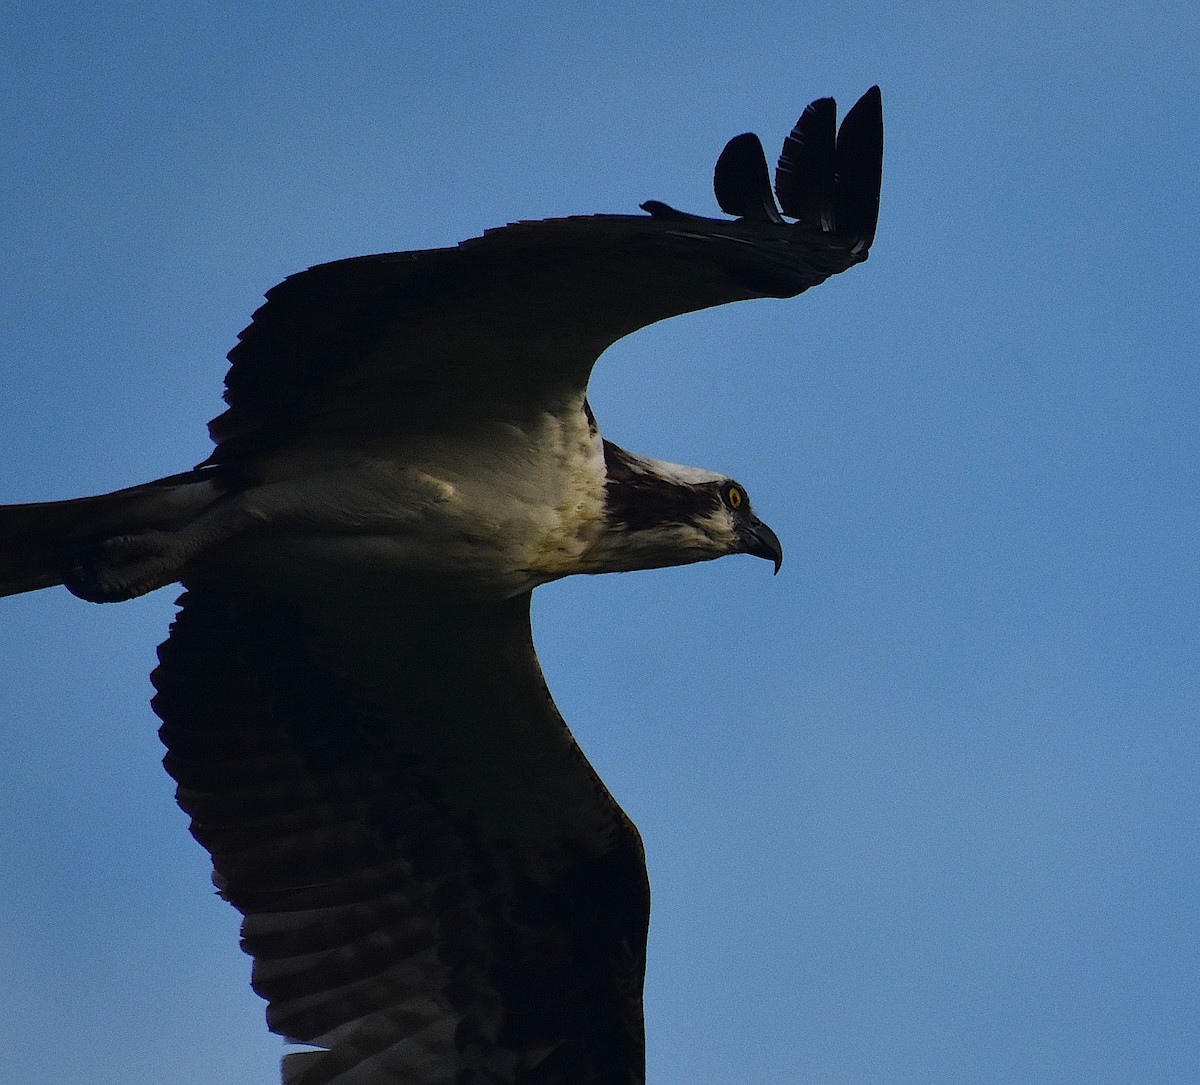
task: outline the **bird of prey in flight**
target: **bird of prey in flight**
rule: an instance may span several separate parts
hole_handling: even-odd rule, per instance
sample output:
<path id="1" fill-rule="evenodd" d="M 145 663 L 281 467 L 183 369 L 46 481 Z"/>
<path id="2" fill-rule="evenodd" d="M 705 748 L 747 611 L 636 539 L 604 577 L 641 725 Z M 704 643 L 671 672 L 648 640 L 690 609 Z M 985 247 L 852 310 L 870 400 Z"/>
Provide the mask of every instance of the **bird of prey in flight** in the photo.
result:
<path id="1" fill-rule="evenodd" d="M 663 318 L 741 299 L 793 296 L 866 259 L 876 229 L 882 156 L 881 95 L 872 87 L 837 127 L 833 99 L 812 102 L 785 141 L 773 186 L 757 136 L 736 136 L 718 159 L 713 184 L 725 219 L 695 216 L 649 201 L 645 215 L 594 215 L 510 224 L 450 248 L 366 256 L 315 266 L 273 287 L 229 356 L 224 412 L 209 425 L 216 451 L 193 470 L 102 496 L 0 508 L 0 595 L 63 584 L 81 599 L 114 603 L 181 581 L 180 609 L 153 675 L 166 764 L 195 838 L 211 853 L 216 887 L 243 914 L 242 940 L 271 1030 L 308 1048 L 283 1057 L 285 1085 L 634 1085 L 645 1080 L 642 992 L 650 895 L 640 836 L 581 752 L 546 688 L 530 636 L 530 591 L 561 576 L 673 566 L 741 552 L 781 564 L 782 547 L 739 483 L 720 474 L 633 454 L 604 439 L 585 396 L 592 365 L 613 341 Z"/>

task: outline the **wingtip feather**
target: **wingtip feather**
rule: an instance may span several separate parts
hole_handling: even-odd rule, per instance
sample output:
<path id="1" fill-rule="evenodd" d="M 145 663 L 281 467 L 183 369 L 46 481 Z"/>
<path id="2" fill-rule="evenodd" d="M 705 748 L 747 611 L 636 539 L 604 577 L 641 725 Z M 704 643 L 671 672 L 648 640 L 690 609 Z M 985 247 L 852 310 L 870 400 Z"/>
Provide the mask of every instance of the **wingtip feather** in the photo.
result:
<path id="1" fill-rule="evenodd" d="M 828 231 L 832 228 L 833 195 L 835 182 L 836 104 L 833 98 L 826 97 L 815 100 L 807 106 L 784 142 L 775 175 L 775 187 L 783 212 L 807 226 Z"/>
<path id="2" fill-rule="evenodd" d="M 836 148 L 836 191 L 835 215 L 839 233 L 856 238 L 856 250 L 865 254 L 874 239 L 878 219 L 882 176 L 883 138 L 882 102 L 880 89 L 877 85 L 870 88 L 848 112 L 838 133 Z"/>
<path id="3" fill-rule="evenodd" d="M 720 154 L 714 169 L 714 191 L 719 205 L 725 213 L 754 220 L 778 223 L 783 222 L 771 191 L 770 177 L 764 150 L 758 137 L 752 133 L 744 133 L 731 139 Z"/>

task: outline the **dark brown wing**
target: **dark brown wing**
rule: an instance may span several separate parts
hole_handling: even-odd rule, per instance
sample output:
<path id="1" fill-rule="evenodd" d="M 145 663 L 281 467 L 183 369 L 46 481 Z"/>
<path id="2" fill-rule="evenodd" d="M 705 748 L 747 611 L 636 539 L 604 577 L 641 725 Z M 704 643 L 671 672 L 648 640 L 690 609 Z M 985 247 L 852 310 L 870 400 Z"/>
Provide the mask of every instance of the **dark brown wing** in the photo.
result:
<path id="1" fill-rule="evenodd" d="M 432 1085 L 439 1082 L 628 1085 L 645 1080 L 641 1007 L 649 894 L 640 839 L 576 746 L 544 686 L 530 638 L 527 596 L 487 607 L 396 600 L 291 604 L 223 578 L 221 586 L 191 583 L 154 677 L 166 759 L 195 836 L 212 854 L 217 887 L 244 914 L 243 947 L 254 957 L 253 986 L 268 1002 L 268 1023 L 275 1033 L 326 1049 L 285 1057 L 286 1085 Z"/>
<path id="2" fill-rule="evenodd" d="M 212 461 L 224 462 L 302 442 L 340 441 L 433 426 L 479 400 L 496 416 L 534 411 L 558 391 L 582 392 L 598 354 L 619 338 L 656 321 L 702 308 L 755 297 L 791 297 L 866 259 L 877 216 L 883 124 L 876 87 L 851 111 L 839 140 L 805 140 L 803 117 L 781 159 L 783 211 L 803 220 L 788 224 L 775 209 L 760 146 L 754 136 L 736 137 L 719 159 L 714 182 L 721 206 L 743 217 L 726 221 L 685 214 L 654 201 L 643 205 L 650 216 L 591 216 L 518 223 L 490 231 L 453 248 L 360 257 L 312 267 L 275 286 L 230 355 L 225 411 L 209 428 L 218 445 Z"/>

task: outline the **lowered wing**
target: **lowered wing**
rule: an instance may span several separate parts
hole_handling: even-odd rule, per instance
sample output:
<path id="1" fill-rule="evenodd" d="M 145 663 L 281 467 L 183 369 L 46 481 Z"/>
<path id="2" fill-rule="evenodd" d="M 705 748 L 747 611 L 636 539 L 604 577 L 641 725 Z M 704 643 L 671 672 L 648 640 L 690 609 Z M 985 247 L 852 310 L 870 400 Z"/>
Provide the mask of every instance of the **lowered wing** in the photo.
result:
<path id="1" fill-rule="evenodd" d="M 450 248 L 366 256 L 315 266 L 275 286 L 230 354 L 225 412 L 209 425 L 217 447 L 210 462 L 222 463 L 304 442 L 334 444 L 433 426 L 478 404 L 492 417 L 525 416 L 561 392 L 582 393 L 599 353 L 618 339 L 657 320 L 729 302 L 759 297 L 791 297 L 866 259 L 878 217 L 883 118 L 878 88 L 872 88 L 850 111 L 837 134 L 832 99 L 821 99 L 806 109 L 784 146 L 775 182 L 784 214 L 776 208 L 760 142 L 752 134 L 734 138 L 718 160 L 713 182 L 721 208 L 738 218 L 728 220 L 689 215 L 653 201 L 643 205 L 648 216 L 586 216 L 511 224 Z"/>
<path id="2" fill-rule="evenodd" d="M 488 607 L 384 597 L 288 600 L 222 576 L 219 583 L 193 579 L 154 676 L 166 760 L 194 835 L 212 854 L 215 884 L 244 915 L 243 946 L 254 959 L 253 986 L 268 1002 L 269 1027 L 286 1038 L 320 1048 L 285 1057 L 284 1085 L 432 1085 L 439 1082 L 611 1085 L 645 1079 L 641 1002 L 649 897 L 641 840 L 578 749 L 546 690 L 532 646 L 527 595 Z"/>

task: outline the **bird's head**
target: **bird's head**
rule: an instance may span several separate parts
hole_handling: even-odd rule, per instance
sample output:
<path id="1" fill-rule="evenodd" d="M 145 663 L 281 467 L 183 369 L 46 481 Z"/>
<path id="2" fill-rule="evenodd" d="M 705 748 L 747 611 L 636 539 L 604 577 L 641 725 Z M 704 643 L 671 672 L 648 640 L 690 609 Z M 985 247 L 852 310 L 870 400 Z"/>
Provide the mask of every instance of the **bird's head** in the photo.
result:
<path id="1" fill-rule="evenodd" d="M 776 534 L 754 514 L 744 487 L 722 474 L 632 454 L 606 440 L 604 446 L 607 477 L 605 499 L 606 531 L 587 557 L 593 571 L 622 571 L 680 565 L 741 553 L 771 560 L 777 573 L 782 562 L 782 546 Z"/>

